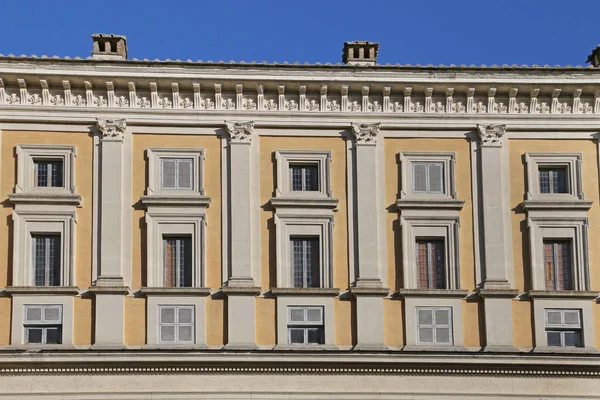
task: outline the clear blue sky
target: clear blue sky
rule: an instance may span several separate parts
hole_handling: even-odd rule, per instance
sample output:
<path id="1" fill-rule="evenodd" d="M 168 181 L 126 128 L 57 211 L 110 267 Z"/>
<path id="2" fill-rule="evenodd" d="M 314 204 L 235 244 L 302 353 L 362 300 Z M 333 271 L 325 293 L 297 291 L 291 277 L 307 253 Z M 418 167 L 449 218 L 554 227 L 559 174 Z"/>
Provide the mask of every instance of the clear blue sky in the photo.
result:
<path id="1" fill-rule="evenodd" d="M 256 61 L 340 62 L 343 42 L 354 40 L 378 41 L 380 45 L 379 63 L 442 64 L 540 64 L 583 65 L 590 51 L 600 43 L 600 0 L 504 0 L 427 0 L 347 1 L 195 0 L 98 1 L 80 0 L 4 0 L 0 12 L 0 53 L 72 56 L 88 57 L 91 51 L 90 33 L 115 33 L 128 35 L 129 58 Z"/>

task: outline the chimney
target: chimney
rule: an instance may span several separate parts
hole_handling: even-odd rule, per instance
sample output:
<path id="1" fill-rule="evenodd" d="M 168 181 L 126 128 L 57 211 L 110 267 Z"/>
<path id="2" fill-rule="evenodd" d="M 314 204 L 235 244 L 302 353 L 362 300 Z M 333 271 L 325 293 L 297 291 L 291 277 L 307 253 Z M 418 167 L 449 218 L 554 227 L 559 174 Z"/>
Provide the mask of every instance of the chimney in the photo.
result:
<path id="1" fill-rule="evenodd" d="M 127 60 L 127 51 L 126 36 L 110 34 L 94 34 L 92 36 L 93 43 L 92 59 L 110 60 Z"/>
<path id="2" fill-rule="evenodd" d="M 349 65 L 368 66 L 375 65 L 376 63 L 378 53 L 379 43 L 364 41 L 356 41 L 352 42 L 344 42 L 343 55 L 342 60 L 344 64 Z"/>
<path id="3" fill-rule="evenodd" d="M 593 67 L 600 67 L 600 45 L 598 45 L 592 52 L 588 57 L 587 61 L 585 62 L 590 63 L 591 63 Z"/>

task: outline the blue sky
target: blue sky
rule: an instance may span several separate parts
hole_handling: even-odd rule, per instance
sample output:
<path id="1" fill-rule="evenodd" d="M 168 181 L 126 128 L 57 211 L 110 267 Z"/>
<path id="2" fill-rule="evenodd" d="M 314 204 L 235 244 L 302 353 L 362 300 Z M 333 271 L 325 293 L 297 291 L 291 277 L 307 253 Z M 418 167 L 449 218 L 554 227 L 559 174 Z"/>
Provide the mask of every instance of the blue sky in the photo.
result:
<path id="1" fill-rule="evenodd" d="M 72 56 L 88 56 L 91 51 L 90 33 L 115 33 L 128 35 L 129 58 L 256 61 L 340 62 L 343 42 L 354 40 L 378 41 L 380 45 L 379 63 L 421 64 L 540 64 L 583 65 L 590 51 L 600 43 L 600 0 L 559 1 L 555 0 L 506 0 L 502 1 L 482 0 L 425 0 L 407 1 L 399 0 L 341 1 L 201 0 L 92 1 L 80 0 L 4 0 L 1 8 L 0 53 Z"/>

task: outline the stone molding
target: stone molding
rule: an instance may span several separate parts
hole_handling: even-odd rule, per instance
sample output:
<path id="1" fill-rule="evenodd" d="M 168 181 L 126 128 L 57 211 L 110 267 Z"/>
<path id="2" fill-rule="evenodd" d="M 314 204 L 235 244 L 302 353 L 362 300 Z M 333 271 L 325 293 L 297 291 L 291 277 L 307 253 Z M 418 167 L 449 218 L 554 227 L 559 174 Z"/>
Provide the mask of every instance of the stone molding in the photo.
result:
<path id="1" fill-rule="evenodd" d="M 481 147 L 502 147 L 503 143 L 503 139 L 506 133 L 506 125 L 486 125 L 477 124 L 478 133 L 481 143 Z"/>
<path id="2" fill-rule="evenodd" d="M 101 140 L 105 141 L 107 140 L 118 141 L 122 141 L 124 137 L 124 133 L 126 128 L 126 119 L 105 119 L 97 118 L 97 127 L 101 135 Z"/>
<path id="3" fill-rule="evenodd" d="M 376 145 L 377 141 L 377 137 L 380 131 L 381 123 L 351 123 L 353 136 L 357 145 Z"/>
<path id="4" fill-rule="evenodd" d="M 230 143 L 235 144 L 250 144 L 254 131 L 254 121 L 243 122 L 239 122 L 235 121 L 231 122 L 225 121 L 227 131 L 229 135 Z"/>

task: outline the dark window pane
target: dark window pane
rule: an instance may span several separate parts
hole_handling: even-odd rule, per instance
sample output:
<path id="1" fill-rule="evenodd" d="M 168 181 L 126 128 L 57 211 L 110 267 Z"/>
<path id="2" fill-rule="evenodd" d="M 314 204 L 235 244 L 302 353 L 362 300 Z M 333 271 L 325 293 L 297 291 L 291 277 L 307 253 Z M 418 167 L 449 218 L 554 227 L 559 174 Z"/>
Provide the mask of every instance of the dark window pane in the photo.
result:
<path id="1" fill-rule="evenodd" d="M 30 343 L 42 343 L 42 329 L 40 328 L 27 328 L 27 342 Z"/>
<path id="2" fill-rule="evenodd" d="M 296 328 L 291 328 L 290 331 L 290 340 L 291 344 L 304 344 L 304 329 Z"/>
<path id="3" fill-rule="evenodd" d="M 560 332 L 549 331 L 548 330 L 547 335 L 548 346 L 555 347 L 560 347 L 561 345 L 561 337 Z"/>
<path id="4" fill-rule="evenodd" d="M 313 344 L 324 344 L 324 337 L 322 328 L 309 328 L 308 331 L 308 343 Z"/>
<path id="5" fill-rule="evenodd" d="M 61 329 L 52 327 L 53 328 L 47 328 L 46 335 L 46 343 L 49 344 L 60 344 L 61 342 Z"/>
<path id="6" fill-rule="evenodd" d="M 565 331 L 564 334 L 565 346 L 576 347 L 581 347 L 581 336 L 579 331 Z"/>

